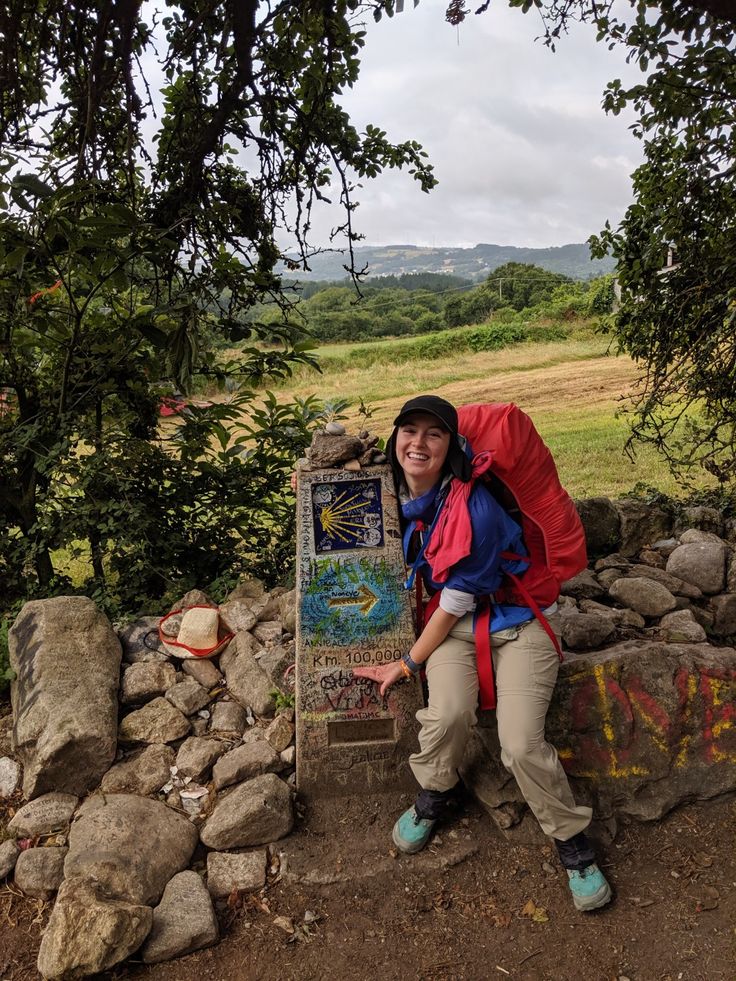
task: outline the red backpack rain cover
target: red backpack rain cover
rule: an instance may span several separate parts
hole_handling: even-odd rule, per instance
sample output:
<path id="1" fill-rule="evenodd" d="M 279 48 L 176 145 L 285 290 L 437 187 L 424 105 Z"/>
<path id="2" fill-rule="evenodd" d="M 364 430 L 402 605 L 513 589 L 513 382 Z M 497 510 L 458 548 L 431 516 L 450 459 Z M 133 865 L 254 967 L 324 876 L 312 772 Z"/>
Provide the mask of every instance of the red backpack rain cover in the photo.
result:
<path id="1" fill-rule="evenodd" d="M 587 567 L 587 556 L 584 529 L 573 502 L 560 483 L 553 457 L 528 416 L 513 403 L 485 403 L 458 407 L 459 432 L 468 439 L 474 453 L 488 451 L 493 454 L 491 488 L 502 506 L 521 526 L 531 562 L 522 578 L 524 586 L 541 608 L 557 601 L 561 584 Z M 526 606 L 524 598 L 511 583 L 495 593 L 497 601 Z"/>

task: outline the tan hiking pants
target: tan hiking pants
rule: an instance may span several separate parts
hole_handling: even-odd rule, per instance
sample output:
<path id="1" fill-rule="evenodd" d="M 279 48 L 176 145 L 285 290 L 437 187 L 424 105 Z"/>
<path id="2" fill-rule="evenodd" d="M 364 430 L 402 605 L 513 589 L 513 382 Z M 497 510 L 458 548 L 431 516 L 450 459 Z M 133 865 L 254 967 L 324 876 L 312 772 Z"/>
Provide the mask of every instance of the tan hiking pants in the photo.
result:
<path id="1" fill-rule="evenodd" d="M 592 815 L 591 808 L 576 804 L 556 751 L 545 739 L 545 719 L 556 681 L 559 664 L 557 652 L 538 621 L 534 620 L 518 628 L 518 637 L 504 642 L 492 638 L 493 658 L 497 696 L 497 720 L 502 763 L 514 776 L 524 797 L 545 834 L 565 841 L 588 826 Z M 475 644 L 472 628 L 473 614 L 469 613 L 459 620 L 446 639 L 432 654 L 426 664 L 429 698 L 427 707 L 416 713 L 422 728 L 419 735 L 420 750 L 409 761 L 415 777 L 423 789 L 443 791 L 455 786 L 469 733 L 476 722 L 478 690 Z M 559 615 L 551 614 L 547 620 L 559 636 Z"/>

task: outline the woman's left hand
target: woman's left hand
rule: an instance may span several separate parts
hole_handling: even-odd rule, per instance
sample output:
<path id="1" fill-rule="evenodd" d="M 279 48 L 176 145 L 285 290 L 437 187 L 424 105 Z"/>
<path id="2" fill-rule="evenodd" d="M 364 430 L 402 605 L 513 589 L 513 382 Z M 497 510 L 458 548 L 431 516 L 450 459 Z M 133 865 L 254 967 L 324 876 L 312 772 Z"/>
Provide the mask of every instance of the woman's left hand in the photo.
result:
<path id="1" fill-rule="evenodd" d="M 366 678 L 380 684 L 380 695 L 385 696 L 390 687 L 405 676 L 400 661 L 395 661 L 390 663 L 378 666 L 357 668 L 353 669 L 353 676 Z"/>

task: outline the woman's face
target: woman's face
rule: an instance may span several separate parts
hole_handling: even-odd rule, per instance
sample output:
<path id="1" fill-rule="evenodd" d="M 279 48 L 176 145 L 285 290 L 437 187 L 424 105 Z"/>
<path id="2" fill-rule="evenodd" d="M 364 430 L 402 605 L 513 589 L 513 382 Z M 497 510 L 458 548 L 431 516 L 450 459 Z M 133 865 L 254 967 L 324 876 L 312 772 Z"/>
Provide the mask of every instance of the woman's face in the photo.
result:
<path id="1" fill-rule="evenodd" d="M 428 490 L 438 482 L 447 456 L 450 442 L 450 434 L 433 415 L 418 414 L 409 417 L 409 419 L 397 428 L 395 444 L 396 457 L 403 470 L 410 489 L 414 486 L 423 492 Z"/>

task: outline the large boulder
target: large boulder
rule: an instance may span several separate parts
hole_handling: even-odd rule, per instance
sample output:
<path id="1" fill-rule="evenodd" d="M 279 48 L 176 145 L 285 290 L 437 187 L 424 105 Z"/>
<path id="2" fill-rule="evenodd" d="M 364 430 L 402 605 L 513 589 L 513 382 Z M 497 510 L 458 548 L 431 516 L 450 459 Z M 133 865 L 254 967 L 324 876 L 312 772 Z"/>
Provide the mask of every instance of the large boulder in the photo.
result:
<path id="1" fill-rule="evenodd" d="M 166 884 L 173 875 L 187 867 L 197 842 L 197 833 L 190 821 L 161 802 L 133 795 L 113 794 L 92 797 L 84 804 L 72 826 L 69 837 L 69 851 L 65 864 L 66 878 L 81 876 L 98 883 L 106 896 L 123 899 L 136 904 L 150 904 L 159 901 Z"/>
<path id="2" fill-rule="evenodd" d="M 728 548 L 722 541 L 695 541 L 682 544 L 672 552 L 667 561 L 666 572 L 696 586 L 707 596 L 723 592 L 726 580 L 726 564 Z"/>
<path id="3" fill-rule="evenodd" d="M 160 903 L 154 910 L 152 928 L 142 950 L 143 962 L 150 964 L 168 960 L 210 946 L 218 941 L 218 926 L 211 898 L 199 875 L 193 871 L 183 871 L 174 876 L 167 885 Z"/>
<path id="4" fill-rule="evenodd" d="M 17 676 L 11 687 L 14 716 L 14 739 L 17 755 L 23 765 L 23 792 L 28 799 L 53 790 L 82 795 L 95 788 L 114 759 L 117 746 L 117 695 L 121 657 L 120 643 L 108 619 L 89 598 L 73 596 L 30 601 L 24 605 L 9 633 L 10 664 Z"/>
<path id="5" fill-rule="evenodd" d="M 63 847 L 37 847 L 24 850 L 18 856 L 15 868 L 14 880 L 16 886 L 29 896 L 48 901 L 59 888 L 64 876 L 63 870 L 67 849 Z"/>
<path id="6" fill-rule="evenodd" d="M 217 850 L 226 850 L 269 843 L 285 836 L 292 830 L 294 820 L 291 794 L 288 786 L 274 774 L 268 773 L 254 778 L 238 785 L 225 797 L 220 800 L 200 832 L 200 838 L 207 847 Z"/>
<path id="7" fill-rule="evenodd" d="M 666 512 L 654 505 L 630 498 L 623 498 L 614 502 L 620 521 L 620 542 L 618 550 L 623 556 L 634 556 L 646 545 L 650 545 L 669 536 L 673 522 Z"/>
<path id="8" fill-rule="evenodd" d="M 119 738 L 121 743 L 129 744 L 140 743 L 167 743 L 174 742 L 188 735 L 192 728 L 186 717 L 165 698 L 157 697 L 140 709 L 132 712 L 121 721 L 119 728 Z"/>
<path id="9" fill-rule="evenodd" d="M 616 508 L 608 498 L 602 497 L 575 500 L 575 505 L 582 522 L 585 532 L 588 554 L 592 559 L 609 553 L 619 545 L 621 529 L 621 518 Z"/>
<path id="10" fill-rule="evenodd" d="M 102 791 L 106 793 L 130 793 L 142 796 L 148 796 L 158 793 L 170 777 L 170 767 L 174 765 L 176 756 L 174 751 L 170 746 L 163 744 L 152 744 L 114 765 L 104 776 L 101 785 Z"/>
<path id="11" fill-rule="evenodd" d="M 249 707 L 259 716 L 273 714 L 275 707 L 272 694 L 273 684 L 267 675 L 261 668 L 255 656 L 259 646 L 249 633 L 239 632 L 230 647 L 237 645 L 235 656 L 227 660 L 224 670 L 228 689 L 234 698 L 244 707 Z"/>
<path id="12" fill-rule="evenodd" d="M 682 802 L 709 798 L 736 791 L 736 731 L 731 722 L 732 705 L 736 696 L 736 650 L 704 644 L 671 644 L 633 639 L 601 651 L 566 656 L 547 719 L 547 739 L 556 748 L 571 781 L 577 800 L 594 805 L 599 818 L 622 815 L 644 820 L 658 819 Z M 519 807 L 518 789 L 499 763 L 494 713 L 480 713 L 479 724 L 463 766 L 463 777 L 492 815 L 505 824 Z"/>
<path id="13" fill-rule="evenodd" d="M 39 973 L 46 979 L 62 979 L 77 978 L 102 972 L 114 966 L 137 950 L 150 931 L 154 913 L 148 905 L 138 904 L 110 897 L 94 882 L 82 877 L 66 878 L 61 887 L 40 946 L 37 964 Z"/>
<path id="14" fill-rule="evenodd" d="M 17 837 L 32 837 L 66 829 L 70 823 L 73 815 L 79 803 L 79 799 L 74 795 L 62 793 L 50 793 L 26 803 L 18 810 L 8 824 L 8 829 Z"/>
<path id="15" fill-rule="evenodd" d="M 650 578 L 644 576 L 618 579 L 610 586 L 609 591 L 611 597 L 623 605 L 646 617 L 660 617 L 674 609 L 676 605 L 676 600 L 672 593 L 663 585 Z"/>

